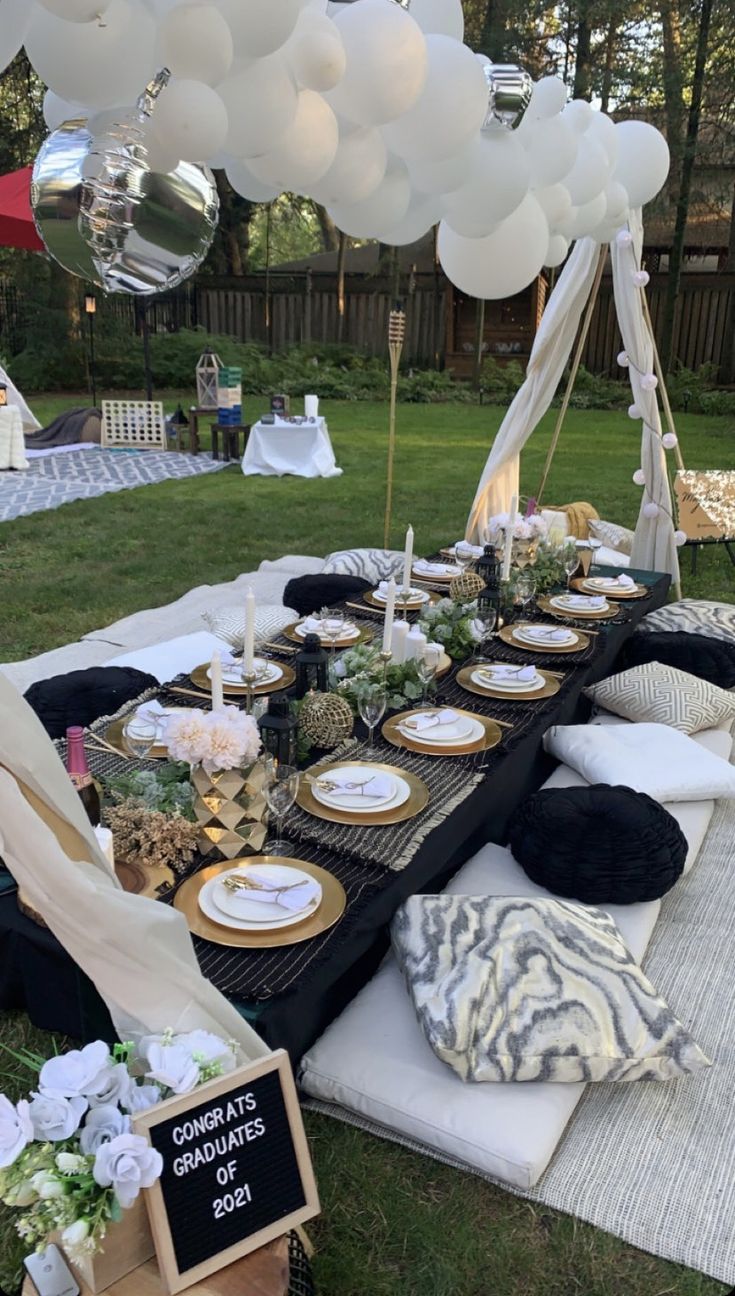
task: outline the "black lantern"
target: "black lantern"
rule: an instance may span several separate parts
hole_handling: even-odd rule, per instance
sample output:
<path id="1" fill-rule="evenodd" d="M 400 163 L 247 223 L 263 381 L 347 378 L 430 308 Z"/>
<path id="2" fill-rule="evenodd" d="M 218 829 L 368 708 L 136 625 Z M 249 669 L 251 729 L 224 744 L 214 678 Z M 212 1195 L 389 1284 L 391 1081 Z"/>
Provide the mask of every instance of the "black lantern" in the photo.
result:
<path id="1" fill-rule="evenodd" d="M 7 387 L 5 383 L 0 383 L 0 407 L 4 407 L 7 406 Z"/>
<path id="2" fill-rule="evenodd" d="M 309 691 L 328 692 L 328 654 L 322 646 L 320 636 L 308 633 L 305 638 L 303 647 L 296 655 L 293 662 L 296 673 L 294 693 L 297 698 L 303 698 Z"/>
<path id="3" fill-rule="evenodd" d="M 499 624 L 500 620 L 503 598 L 501 584 L 501 563 L 497 556 L 494 546 L 486 544 L 483 556 L 477 560 L 476 565 L 477 574 L 485 581 L 485 586 L 478 596 L 478 606 L 480 611 L 493 609 Z"/>
<path id="4" fill-rule="evenodd" d="M 289 699 L 275 697 L 270 699 L 268 709 L 259 722 L 260 733 L 265 751 L 269 754 L 280 764 L 291 767 L 295 767 L 297 760 L 297 732 L 298 722 Z"/>

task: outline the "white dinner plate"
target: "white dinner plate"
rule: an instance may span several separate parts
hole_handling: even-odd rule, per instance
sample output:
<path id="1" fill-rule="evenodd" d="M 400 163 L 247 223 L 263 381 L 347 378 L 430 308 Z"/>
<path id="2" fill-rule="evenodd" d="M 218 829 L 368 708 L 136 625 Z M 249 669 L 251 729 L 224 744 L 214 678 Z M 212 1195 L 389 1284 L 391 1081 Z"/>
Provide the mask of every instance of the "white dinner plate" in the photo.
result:
<path id="1" fill-rule="evenodd" d="M 523 644 L 536 647 L 549 648 L 569 647 L 579 642 L 578 636 L 570 630 L 564 637 L 543 637 L 538 634 L 533 634 L 520 627 L 513 627 L 513 637 Z"/>
<path id="2" fill-rule="evenodd" d="M 463 574 L 462 568 L 454 564 L 441 564 L 437 563 L 428 568 L 424 568 L 419 564 L 415 564 L 412 570 L 414 575 L 425 579 L 450 580 L 455 577 Z"/>
<path id="3" fill-rule="evenodd" d="M 287 919 L 305 915 L 318 907 L 322 897 L 321 885 L 317 883 L 304 871 L 288 865 L 260 865 L 255 871 L 272 886 L 290 886 L 301 882 L 306 883 L 314 882 L 318 892 L 309 903 L 294 911 L 288 910 L 276 902 L 270 903 L 260 902 L 249 899 L 247 891 L 232 893 L 224 886 L 224 879 L 229 876 L 246 877 L 250 870 L 246 868 L 234 868 L 214 879 L 212 897 L 217 908 L 229 917 L 257 925 L 280 923 Z"/>
<path id="4" fill-rule="evenodd" d="M 430 596 L 428 592 L 411 588 L 409 595 L 409 600 L 416 603 L 429 601 Z M 387 595 L 376 588 L 373 592 L 373 597 L 376 602 L 387 603 Z M 397 591 L 397 602 L 400 606 L 403 596 L 402 591 Z"/>
<path id="5" fill-rule="evenodd" d="M 609 605 L 605 599 L 603 606 L 599 607 L 590 607 L 590 599 L 595 596 L 573 595 L 562 595 L 553 597 L 550 601 L 552 606 L 565 611 L 575 611 L 604 613 L 611 610 Z"/>
<path id="6" fill-rule="evenodd" d="M 587 578 L 583 583 L 585 588 L 599 593 L 630 592 L 635 592 L 637 585 L 623 586 L 617 583 L 614 579 L 604 578 Z"/>
<path id="7" fill-rule="evenodd" d="M 537 674 L 536 678 L 530 682 L 520 685 L 506 681 L 491 682 L 491 678 L 478 670 L 471 675 L 471 681 L 482 688 L 504 692 L 510 694 L 537 691 L 545 687 L 546 681 L 543 677 Z"/>
<path id="8" fill-rule="evenodd" d="M 258 674 L 257 685 L 274 682 L 283 675 L 283 669 L 276 663 L 255 657 L 254 662 L 254 669 Z M 225 684 L 245 687 L 242 675 L 242 663 L 238 662 L 234 665 L 222 666 L 222 677 Z M 211 666 L 207 670 L 207 676 L 211 681 Z"/>
<path id="9" fill-rule="evenodd" d="M 438 725 L 419 731 L 410 727 L 408 723 L 399 726 L 400 732 L 405 736 L 420 742 L 438 745 L 447 744 L 454 745 L 461 742 L 469 741 L 475 722 L 468 716 L 463 716 L 452 724 Z"/>
<path id="10" fill-rule="evenodd" d="M 331 809 L 368 814 L 379 811 L 396 808 L 404 804 L 409 798 L 411 790 L 409 786 L 398 774 L 391 776 L 395 787 L 390 794 L 380 798 L 367 798 L 359 794 L 337 796 L 319 789 L 316 783 L 312 784 L 311 790 L 315 800 Z M 351 780 L 359 782 L 367 778 L 367 772 L 357 767 L 352 767 L 342 771 L 327 771 L 321 776 L 329 780 L 330 774 L 341 772 L 349 775 Z"/>
<path id="11" fill-rule="evenodd" d="M 178 709 L 166 708 L 164 713 L 151 720 L 141 719 L 137 713 L 126 722 L 126 726 L 133 735 L 147 736 L 155 728 L 156 738 L 161 739 L 164 735 L 165 727 L 168 720 Z"/>
<path id="12" fill-rule="evenodd" d="M 302 621 L 295 628 L 295 632 L 300 638 L 304 638 L 310 634 L 318 634 L 321 640 L 326 643 L 330 643 L 332 639 L 322 630 L 311 630 L 305 629 Z M 347 627 L 343 628 L 336 637 L 338 641 L 351 640 L 355 640 L 359 638 L 360 632 L 358 628 L 349 623 Z"/>
<path id="13" fill-rule="evenodd" d="M 199 906 L 207 918 L 221 926 L 244 932 L 264 932 L 293 926 L 309 917 L 318 907 L 318 901 L 296 914 L 286 912 L 278 906 L 273 906 L 282 917 L 268 921 L 261 918 L 257 921 L 238 918 L 225 913 L 215 901 L 215 889 L 221 882 L 221 875 L 212 879 L 203 886 L 198 897 Z M 266 906 L 257 906 L 262 909 Z"/>

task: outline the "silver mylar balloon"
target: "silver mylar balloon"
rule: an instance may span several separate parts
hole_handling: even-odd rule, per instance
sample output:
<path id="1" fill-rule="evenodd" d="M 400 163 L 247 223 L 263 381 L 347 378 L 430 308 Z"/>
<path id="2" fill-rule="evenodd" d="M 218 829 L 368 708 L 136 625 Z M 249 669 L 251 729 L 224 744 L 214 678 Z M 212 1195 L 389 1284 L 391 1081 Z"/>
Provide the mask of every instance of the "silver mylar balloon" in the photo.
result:
<path id="1" fill-rule="evenodd" d="M 50 255 L 70 272 L 92 282 L 105 291 L 149 296 L 170 289 L 194 273 L 206 257 L 218 225 L 219 203 L 215 181 L 208 168 L 182 161 L 169 175 L 151 171 L 145 141 L 145 125 L 168 74 L 163 73 L 148 89 L 136 108 L 124 113 L 95 140 L 84 120 L 67 121 L 46 140 L 37 157 L 32 175 L 31 200 L 36 227 Z"/>
<path id="2" fill-rule="evenodd" d="M 533 90 L 533 80 L 529 74 L 516 65 L 497 65 L 490 63 L 483 67 L 488 84 L 489 96 L 488 112 L 483 129 L 491 129 L 499 124 L 513 130 L 520 124 L 530 103 Z"/>

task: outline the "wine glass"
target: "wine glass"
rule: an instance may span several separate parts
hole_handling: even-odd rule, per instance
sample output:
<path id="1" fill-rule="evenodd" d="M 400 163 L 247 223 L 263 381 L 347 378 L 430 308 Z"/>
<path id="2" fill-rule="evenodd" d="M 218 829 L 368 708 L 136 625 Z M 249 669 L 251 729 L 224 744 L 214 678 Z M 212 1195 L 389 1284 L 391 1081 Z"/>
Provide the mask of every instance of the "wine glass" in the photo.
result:
<path id="1" fill-rule="evenodd" d="M 125 724 L 123 730 L 124 745 L 133 757 L 144 760 L 148 757 L 157 740 L 157 731 L 155 723 L 142 722 L 132 715 Z"/>
<path id="2" fill-rule="evenodd" d="M 358 701 L 359 714 L 369 731 L 368 747 L 365 754 L 370 759 L 374 758 L 378 753 L 373 744 L 374 729 L 383 717 L 387 706 L 387 692 L 385 686 L 381 683 L 370 683 L 360 694 Z"/>
<path id="3" fill-rule="evenodd" d="M 528 615 L 528 605 L 533 603 L 537 588 L 537 583 L 536 578 L 533 572 L 530 568 L 525 568 L 520 573 L 516 582 L 516 594 L 522 605 L 522 613 L 524 617 Z"/>
<path id="4" fill-rule="evenodd" d="M 491 605 L 479 605 L 475 619 L 480 629 L 482 637 L 476 648 L 474 656 L 476 660 L 485 655 L 485 643 L 491 639 L 496 628 L 498 617 L 496 609 Z"/>
<path id="5" fill-rule="evenodd" d="M 466 571 L 473 561 L 474 557 L 472 546 L 467 541 L 460 541 L 455 545 L 454 554 L 455 564 L 460 568 L 462 572 Z"/>
<path id="6" fill-rule="evenodd" d="M 576 546 L 576 541 L 568 541 L 565 543 L 562 555 L 562 559 L 567 579 L 567 586 L 579 565 L 579 557 Z"/>
<path id="7" fill-rule="evenodd" d="M 422 706 L 426 706 L 429 685 L 435 680 L 438 670 L 439 662 L 438 653 L 427 650 L 422 656 L 416 659 L 416 667 L 418 676 L 423 688 L 422 699 Z"/>
<path id="8" fill-rule="evenodd" d="M 324 635 L 329 641 L 332 647 L 332 656 L 334 660 L 336 653 L 336 645 L 338 640 L 344 635 L 347 622 L 346 615 L 338 610 L 330 610 L 328 609 L 321 614 L 322 626 L 322 631 Z"/>
<path id="9" fill-rule="evenodd" d="M 292 807 L 297 797 L 301 775 L 297 769 L 274 761 L 267 766 L 263 790 L 267 806 L 276 819 L 276 838 L 267 842 L 264 850 L 271 855 L 284 855 L 293 847 L 282 838 L 282 824 L 285 815 Z"/>

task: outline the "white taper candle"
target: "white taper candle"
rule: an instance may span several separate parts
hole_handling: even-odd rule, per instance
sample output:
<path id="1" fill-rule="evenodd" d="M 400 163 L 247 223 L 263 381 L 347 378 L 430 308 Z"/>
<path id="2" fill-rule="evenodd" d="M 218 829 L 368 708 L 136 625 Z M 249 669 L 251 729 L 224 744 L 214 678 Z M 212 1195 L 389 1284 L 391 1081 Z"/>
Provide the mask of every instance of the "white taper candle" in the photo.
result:
<path id="1" fill-rule="evenodd" d="M 222 659 L 219 651 L 215 650 L 212 656 L 211 663 L 211 691 L 212 711 L 222 710 L 224 706 L 223 674 L 222 673 Z"/>
<path id="2" fill-rule="evenodd" d="M 405 548 L 403 580 L 403 592 L 406 593 L 410 591 L 411 587 L 414 547 L 414 532 L 412 526 L 409 525 L 406 535 Z"/>
<path id="3" fill-rule="evenodd" d="M 396 592 L 397 594 L 396 583 L 392 577 L 388 583 L 386 600 L 383 642 L 383 651 L 387 653 L 391 651 L 393 627 L 395 612 Z"/>
<path id="4" fill-rule="evenodd" d="M 252 674 L 254 670 L 255 619 L 255 596 L 252 589 L 248 589 L 245 602 L 245 620 L 244 643 L 243 669 L 245 674 Z"/>

